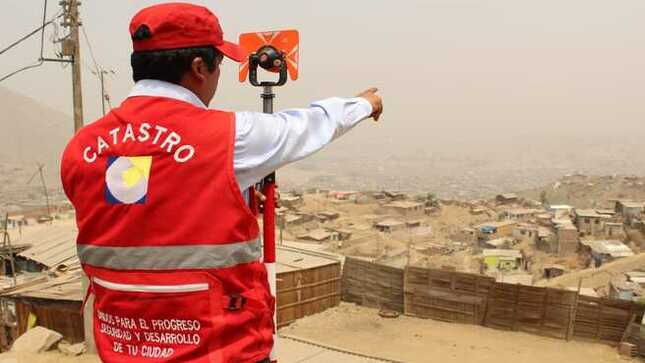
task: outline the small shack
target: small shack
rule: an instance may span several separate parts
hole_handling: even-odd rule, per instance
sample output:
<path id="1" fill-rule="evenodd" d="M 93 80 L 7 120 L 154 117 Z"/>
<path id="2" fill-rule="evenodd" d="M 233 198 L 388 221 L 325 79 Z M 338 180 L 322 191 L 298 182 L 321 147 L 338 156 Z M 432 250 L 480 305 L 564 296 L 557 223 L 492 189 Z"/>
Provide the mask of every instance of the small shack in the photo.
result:
<path id="1" fill-rule="evenodd" d="M 641 294 L 642 289 L 637 283 L 630 281 L 626 280 L 624 276 L 618 276 L 610 280 L 609 285 L 609 297 L 613 299 L 617 299 L 631 301 Z"/>
<path id="2" fill-rule="evenodd" d="M 589 253 L 594 261 L 596 268 L 607 262 L 610 262 L 617 259 L 634 255 L 633 251 L 630 248 L 620 241 L 616 240 L 582 240 L 581 243 L 585 252 Z"/>
<path id="3" fill-rule="evenodd" d="M 543 210 L 533 209 L 517 208 L 519 209 L 510 209 L 502 212 L 501 215 L 503 218 L 521 222 L 527 222 L 536 218 L 537 215 L 543 213 Z"/>
<path id="4" fill-rule="evenodd" d="M 640 287 L 645 288 L 645 272 L 641 271 L 631 271 L 624 274 L 627 276 L 627 280 L 638 284 Z"/>
<path id="5" fill-rule="evenodd" d="M 615 210 L 617 214 L 621 214 L 629 224 L 632 220 L 640 219 L 644 209 L 645 209 L 645 203 L 641 202 L 637 202 L 629 200 L 617 200 L 615 206 Z"/>
<path id="6" fill-rule="evenodd" d="M 23 282 L 15 287 L 4 290 L 0 295 L 3 316 L 8 317 L 10 321 L 4 321 L 3 332 L 7 338 L 3 343 L 9 345 L 32 326 L 41 326 L 58 332 L 63 335 L 63 338 L 73 344 L 84 341 L 84 335 L 83 320 L 80 313 L 83 296 L 81 289 L 81 270 L 78 268 L 70 271 L 43 274 Z"/>
<path id="7" fill-rule="evenodd" d="M 297 236 L 297 240 L 318 242 L 319 243 L 329 241 L 335 241 L 339 240 L 339 234 L 336 232 L 330 231 L 323 229 L 315 229 L 303 234 Z"/>
<path id="8" fill-rule="evenodd" d="M 320 222 L 324 223 L 325 222 L 332 221 L 337 219 L 340 217 L 340 213 L 331 211 L 323 211 L 315 214 L 316 219 Z"/>
<path id="9" fill-rule="evenodd" d="M 508 237 L 512 236 L 513 228 L 517 225 L 516 221 L 494 221 L 481 224 L 473 227 L 478 230 L 478 238 L 481 240 L 486 240 L 495 239 L 503 237 Z"/>
<path id="10" fill-rule="evenodd" d="M 484 266 L 487 271 L 513 271 L 521 268 L 523 264 L 523 257 L 520 251 L 511 249 L 483 249 L 483 260 Z"/>
<path id="11" fill-rule="evenodd" d="M 535 243 L 539 237 L 539 227 L 536 225 L 521 223 L 514 227 L 512 234 L 513 238 L 521 242 Z"/>
<path id="12" fill-rule="evenodd" d="M 387 219 L 376 223 L 374 227 L 381 232 L 388 233 L 396 232 L 397 231 L 404 230 L 406 227 L 406 223 L 398 220 L 391 219 Z"/>
<path id="13" fill-rule="evenodd" d="M 296 209 L 304 204 L 304 200 L 302 196 L 303 195 L 299 195 L 288 193 L 290 194 L 280 195 L 279 202 L 279 204 L 283 207 L 290 209 Z"/>
<path id="14" fill-rule="evenodd" d="M 519 198 L 517 194 L 511 193 L 506 193 L 504 194 L 500 194 L 496 196 L 496 200 L 498 203 L 507 204 L 511 204 L 519 202 Z"/>
<path id="15" fill-rule="evenodd" d="M 556 264 L 552 264 L 554 265 L 545 265 L 543 268 L 544 272 L 544 276 L 547 280 L 548 279 L 554 278 L 562 275 L 565 273 L 566 269 L 564 266 Z"/>
<path id="16" fill-rule="evenodd" d="M 563 217 L 570 216 L 574 208 L 572 206 L 568 205 L 550 205 L 547 210 L 554 215 L 555 218 L 559 218 Z"/>
<path id="17" fill-rule="evenodd" d="M 423 203 L 408 201 L 395 201 L 384 205 L 384 208 L 394 213 L 404 216 L 422 216 L 424 213 L 424 209 L 425 207 Z"/>

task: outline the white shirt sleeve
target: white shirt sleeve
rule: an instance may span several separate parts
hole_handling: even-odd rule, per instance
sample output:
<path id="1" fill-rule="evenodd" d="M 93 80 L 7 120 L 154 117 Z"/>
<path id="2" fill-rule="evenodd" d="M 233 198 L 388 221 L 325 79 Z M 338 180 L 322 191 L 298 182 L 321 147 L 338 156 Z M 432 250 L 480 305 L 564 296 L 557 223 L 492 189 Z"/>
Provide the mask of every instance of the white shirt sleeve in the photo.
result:
<path id="1" fill-rule="evenodd" d="M 292 109 L 272 114 L 267 114 L 255 112 L 236 112 L 236 130 L 234 150 L 234 171 L 241 190 L 245 190 L 273 171 L 281 167 L 306 157 L 318 151 L 335 139 L 350 130 L 360 122 L 370 116 L 372 112 L 371 104 L 363 98 L 331 98 L 312 103 L 309 108 L 301 109 Z"/>

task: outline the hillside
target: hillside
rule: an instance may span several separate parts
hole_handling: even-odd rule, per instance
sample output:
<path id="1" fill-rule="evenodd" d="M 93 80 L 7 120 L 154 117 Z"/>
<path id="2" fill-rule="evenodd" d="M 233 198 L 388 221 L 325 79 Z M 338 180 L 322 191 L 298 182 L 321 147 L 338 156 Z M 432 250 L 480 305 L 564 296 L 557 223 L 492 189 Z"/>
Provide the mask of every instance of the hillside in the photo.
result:
<path id="1" fill-rule="evenodd" d="M 526 190 L 519 193 L 523 197 L 535 200 L 541 200 L 541 196 L 544 195 L 549 204 L 566 204 L 581 208 L 606 207 L 614 208 L 608 200 L 615 199 L 629 199 L 641 201 L 645 201 L 645 178 L 632 176 L 591 176 L 579 175 L 569 175 L 549 185 Z"/>
<path id="2" fill-rule="evenodd" d="M 38 100 L 10 91 L 5 88 L 0 87 L 0 107 L 3 111 L 0 116 L 0 124 L 2 128 L 0 135 L 0 164 L 6 168 L 13 170 L 15 177 L 10 178 L 7 182 L 24 183 L 17 177 L 32 173 L 36 168 L 36 163 L 40 162 L 46 165 L 45 169 L 48 180 L 58 182 L 58 161 L 67 139 L 72 135 L 73 125 L 71 116 L 43 105 Z"/>

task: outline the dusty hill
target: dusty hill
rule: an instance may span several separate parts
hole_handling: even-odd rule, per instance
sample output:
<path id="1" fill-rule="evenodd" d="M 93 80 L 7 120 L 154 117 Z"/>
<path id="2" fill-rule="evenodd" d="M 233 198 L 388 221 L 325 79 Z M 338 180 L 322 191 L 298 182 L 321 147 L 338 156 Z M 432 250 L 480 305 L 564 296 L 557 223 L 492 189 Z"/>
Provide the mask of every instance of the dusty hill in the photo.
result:
<path id="1" fill-rule="evenodd" d="M 24 170 L 24 174 L 30 174 L 38 161 L 46 164 L 47 177 L 53 182 L 58 181 L 58 161 L 67 139 L 72 135 L 73 125 L 71 116 L 43 105 L 37 100 L 8 90 L 0 86 L 0 107 L 3 111 L 0 115 L 0 124 L 3 128 L 0 132 L 0 163 L 18 175 L 22 175 L 20 168 Z M 16 180 L 15 182 L 25 182 Z"/>
<path id="2" fill-rule="evenodd" d="M 641 200 L 645 201 L 645 178 L 641 177 L 623 176 L 601 176 L 569 175 L 549 185 L 542 187 L 531 189 L 518 193 L 524 197 L 536 200 L 546 199 L 550 204 L 568 204 L 580 208 L 605 207 L 613 207 L 609 201 L 611 199 L 630 199 L 639 201 Z"/>

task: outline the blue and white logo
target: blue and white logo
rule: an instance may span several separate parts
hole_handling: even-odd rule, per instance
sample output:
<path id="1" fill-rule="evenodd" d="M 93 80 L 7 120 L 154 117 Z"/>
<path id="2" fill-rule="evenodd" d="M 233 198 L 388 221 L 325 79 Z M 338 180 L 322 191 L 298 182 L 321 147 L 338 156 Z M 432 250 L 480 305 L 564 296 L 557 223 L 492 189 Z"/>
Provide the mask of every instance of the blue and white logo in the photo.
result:
<path id="1" fill-rule="evenodd" d="M 132 157 L 120 156 L 112 156 L 108 158 L 108 163 L 105 176 L 105 181 L 106 185 L 105 192 L 106 201 L 111 204 L 141 204 L 145 203 L 147 195 L 149 178 L 152 160 L 152 156 L 138 156 Z"/>

